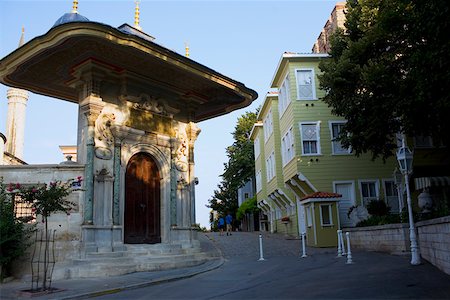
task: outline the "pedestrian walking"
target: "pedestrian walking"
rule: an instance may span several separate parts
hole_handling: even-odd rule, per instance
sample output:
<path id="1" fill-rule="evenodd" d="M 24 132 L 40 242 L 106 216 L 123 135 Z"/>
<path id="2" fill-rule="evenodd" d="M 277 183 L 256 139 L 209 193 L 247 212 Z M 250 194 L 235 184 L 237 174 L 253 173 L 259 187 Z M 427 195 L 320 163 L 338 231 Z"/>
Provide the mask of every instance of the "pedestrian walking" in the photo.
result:
<path id="1" fill-rule="evenodd" d="M 223 234 L 223 232 L 225 224 L 224 218 L 221 216 L 218 221 L 218 226 L 220 234 L 221 237 Z"/>
<path id="2" fill-rule="evenodd" d="M 229 214 L 231 213 L 228 213 L 225 219 L 226 223 L 226 226 L 227 236 L 230 235 L 231 235 L 232 227 L 231 223 L 232 225 L 233 217 Z"/>

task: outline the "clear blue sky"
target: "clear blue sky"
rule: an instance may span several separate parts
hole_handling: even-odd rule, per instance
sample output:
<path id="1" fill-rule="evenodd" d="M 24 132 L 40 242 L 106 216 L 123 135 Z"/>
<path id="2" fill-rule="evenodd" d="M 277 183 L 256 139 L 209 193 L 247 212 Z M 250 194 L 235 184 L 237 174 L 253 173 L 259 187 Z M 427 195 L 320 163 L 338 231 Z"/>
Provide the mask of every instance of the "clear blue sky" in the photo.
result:
<path id="1" fill-rule="evenodd" d="M 141 28 L 147 33 L 155 37 L 158 44 L 184 55 L 184 43 L 188 41 L 190 48 L 190 58 L 242 83 L 258 92 L 259 97 L 251 106 L 224 116 L 197 124 L 202 130 L 196 144 L 196 174 L 200 182 L 196 189 L 196 201 L 197 223 L 209 227 L 209 210 L 205 205 L 220 181 L 220 175 L 223 171 L 223 165 L 227 160 L 225 148 L 233 143 L 231 133 L 234 129 L 236 119 L 246 111 L 254 111 L 264 100 L 265 95 L 270 88 L 270 83 L 282 54 L 284 51 L 310 53 L 313 45 L 337 1 L 320 0 L 310 1 L 295 0 L 287 1 L 256 1 L 250 0 L 206 1 L 163 1 L 141 0 Z M 45 163 L 60 163 L 63 158 L 58 145 L 76 145 L 77 105 L 67 102 L 31 94 L 28 102 L 26 123 L 24 160 L 30 164 Z M 25 41 L 46 33 L 60 16 L 72 9 L 72 0 L 36 1 L 0 0 L 0 57 L 2 58 L 17 48 L 22 26 L 25 27 Z M 89 0 L 79 0 L 78 12 L 90 20 L 117 27 L 125 23 L 133 25 L 134 19 L 134 0 L 95 1 Z M 0 84 L 0 132 L 5 132 L 6 123 L 7 101 L 6 95 L 7 87 Z"/>

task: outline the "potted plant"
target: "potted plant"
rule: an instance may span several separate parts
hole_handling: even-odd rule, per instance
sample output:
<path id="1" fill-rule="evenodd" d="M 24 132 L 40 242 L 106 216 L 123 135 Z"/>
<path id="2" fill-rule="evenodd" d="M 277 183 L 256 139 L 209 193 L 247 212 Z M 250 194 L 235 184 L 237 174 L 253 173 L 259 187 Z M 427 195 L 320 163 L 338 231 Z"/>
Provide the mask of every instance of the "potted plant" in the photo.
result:
<path id="1" fill-rule="evenodd" d="M 290 220 L 289 216 L 284 216 L 286 217 L 282 217 L 281 220 L 283 224 L 286 224 L 290 222 Z"/>

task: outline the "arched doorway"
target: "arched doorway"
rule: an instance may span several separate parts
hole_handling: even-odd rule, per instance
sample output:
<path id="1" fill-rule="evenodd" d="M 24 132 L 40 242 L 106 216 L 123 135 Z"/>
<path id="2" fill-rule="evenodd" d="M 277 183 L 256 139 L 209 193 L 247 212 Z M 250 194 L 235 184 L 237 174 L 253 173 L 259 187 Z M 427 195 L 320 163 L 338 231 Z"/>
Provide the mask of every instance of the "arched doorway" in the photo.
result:
<path id="1" fill-rule="evenodd" d="M 138 153 L 131 157 L 127 166 L 125 178 L 125 204 L 124 227 L 124 242 L 131 244 L 152 244 L 161 242 L 161 230 L 160 221 L 161 217 L 160 206 L 160 176 L 157 164 L 150 155 L 143 153 Z"/>

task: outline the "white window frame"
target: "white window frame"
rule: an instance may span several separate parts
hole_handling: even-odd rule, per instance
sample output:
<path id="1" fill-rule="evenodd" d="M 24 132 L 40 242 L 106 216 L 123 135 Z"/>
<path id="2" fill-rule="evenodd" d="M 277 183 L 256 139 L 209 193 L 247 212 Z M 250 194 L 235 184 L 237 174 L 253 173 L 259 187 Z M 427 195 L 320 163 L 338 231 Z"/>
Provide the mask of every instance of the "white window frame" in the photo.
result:
<path id="1" fill-rule="evenodd" d="M 332 212 L 332 204 L 320 204 L 320 216 L 321 226 L 323 227 L 327 227 L 334 226 Z M 326 207 L 326 206 L 328 207 L 330 223 L 328 224 L 324 224 L 323 220 L 322 207 Z"/>
<path id="2" fill-rule="evenodd" d="M 267 180 L 267 182 L 270 182 L 275 176 L 275 155 L 273 150 L 272 152 L 266 160 Z"/>
<path id="3" fill-rule="evenodd" d="M 364 207 L 367 206 L 367 205 L 369 201 L 366 202 L 365 199 L 374 200 L 379 200 L 380 196 L 380 183 L 378 179 L 361 179 L 363 180 L 358 180 L 359 187 L 361 200 L 362 204 Z M 363 197 L 362 184 L 364 184 L 365 183 L 374 183 L 375 185 L 375 190 L 376 196 L 374 197 L 369 197 L 365 198 Z"/>
<path id="4" fill-rule="evenodd" d="M 267 142 L 272 134 L 273 132 L 273 122 L 272 113 L 272 109 L 270 108 L 267 114 L 263 120 L 263 124 L 264 138 L 265 142 Z"/>
<path id="5" fill-rule="evenodd" d="M 278 100 L 279 114 L 279 118 L 281 119 L 288 106 L 290 105 L 291 101 L 290 92 L 290 88 L 289 73 L 287 73 L 278 91 Z"/>
<path id="6" fill-rule="evenodd" d="M 388 197 L 391 197 L 396 196 L 397 198 L 397 202 L 398 202 L 400 196 L 399 196 L 397 187 L 395 184 L 395 180 L 392 178 L 388 178 L 386 179 L 382 179 L 382 186 L 384 194 L 384 201 L 388 207 L 389 205 Z M 397 195 L 389 196 L 387 194 L 386 182 L 387 183 L 391 183 L 393 188 L 394 194 L 396 194 Z M 394 210 L 391 206 L 391 212 L 396 213 L 398 213 L 398 211 Z M 399 205 L 396 203 L 397 207 Z"/>
<path id="7" fill-rule="evenodd" d="M 313 121 L 309 122 L 300 122 L 299 125 L 300 135 L 301 139 L 301 143 L 302 155 L 305 156 L 314 156 L 321 155 L 320 136 L 320 121 Z M 317 139 L 316 143 L 317 143 L 316 147 L 317 149 L 317 153 L 305 153 L 303 144 L 304 140 L 303 135 L 302 125 L 316 125 L 316 131 Z M 313 141 L 311 140 L 306 140 L 309 141 Z"/>
<path id="8" fill-rule="evenodd" d="M 430 136 L 414 136 L 413 140 L 414 142 L 414 148 L 423 149 L 434 148 L 433 143 L 432 137 Z M 422 139 L 422 141 L 419 141 L 419 139 Z M 425 141 L 427 143 L 421 143 Z"/>
<path id="9" fill-rule="evenodd" d="M 341 152 L 336 152 L 335 149 L 335 143 L 341 143 L 338 141 L 336 141 L 336 139 L 333 135 L 333 125 L 336 124 L 344 124 L 348 121 L 338 120 L 340 121 L 329 121 L 329 126 L 331 141 L 331 145 L 332 155 L 347 155 L 351 154 L 351 149 L 349 148 L 346 149 L 341 146 L 341 148 L 344 150 Z"/>
<path id="10" fill-rule="evenodd" d="M 255 160 L 259 157 L 261 152 L 260 149 L 261 149 L 260 144 L 260 140 L 258 136 L 256 139 L 255 137 L 254 144 L 254 150 Z"/>
<path id="11" fill-rule="evenodd" d="M 297 68 L 296 70 L 295 68 L 296 84 L 297 96 L 297 100 L 317 100 L 316 95 L 315 76 L 315 72 L 314 68 Z M 298 74 L 299 72 L 303 72 L 306 71 L 311 71 L 312 79 L 312 85 L 311 83 L 312 91 L 312 97 L 308 98 L 304 98 L 300 97 L 299 90 L 299 78 Z"/>
<path id="12" fill-rule="evenodd" d="M 281 141 L 281 151 L 283 167 L 291 161 L 295 156 L 295 151 L 294 146 L 295 144 L 293 130 L 293 126 L 291 126 L 284 134 Z"/>
<path id="13" fill-rule="evenodd" d="M 257 193 L 261 191 L 262 189 L 262 171 L 260 168 L 256 173 L 255 177 L 256 183 L 256 191 Z"/>
<path id="14" fill-rule="evenodd" d="M 275 211 L 275 217 L 277 220 L 282 218 L 282 213 L 281 209 L 277 207 Z"/>

